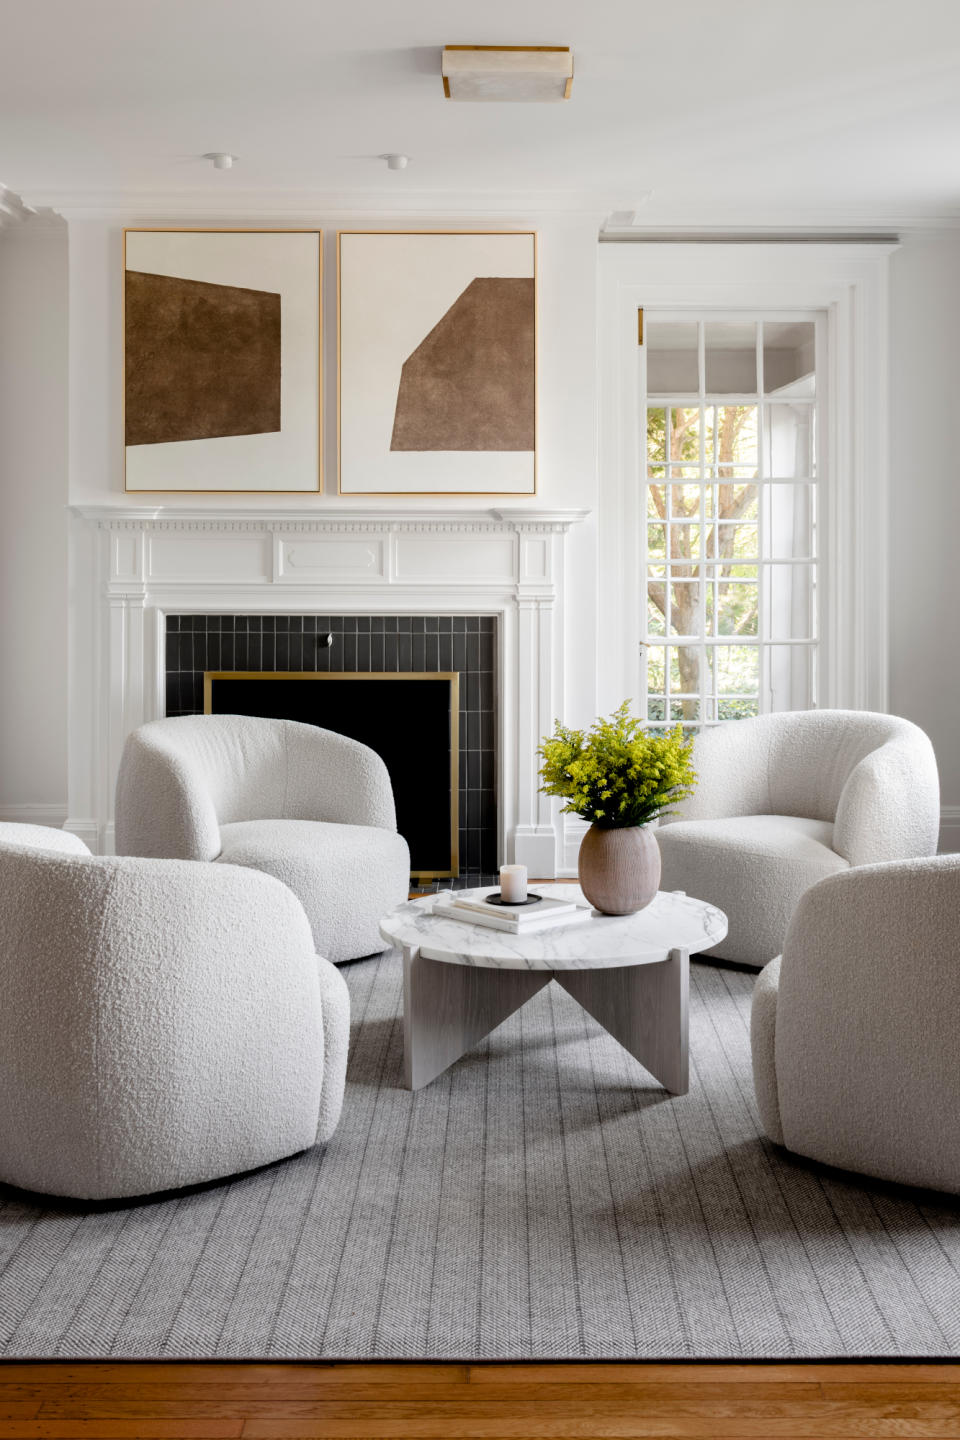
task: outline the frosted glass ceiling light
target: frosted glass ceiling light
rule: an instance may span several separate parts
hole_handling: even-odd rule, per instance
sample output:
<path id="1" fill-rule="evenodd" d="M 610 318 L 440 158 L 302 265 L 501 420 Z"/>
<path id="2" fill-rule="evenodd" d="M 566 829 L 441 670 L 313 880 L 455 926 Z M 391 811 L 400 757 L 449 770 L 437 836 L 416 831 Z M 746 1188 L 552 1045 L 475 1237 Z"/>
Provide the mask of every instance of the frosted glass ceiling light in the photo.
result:
<path id="1" fill-rule="evenodd" d="M 551 46 L 472 46 L 455 45 L 445 47 L 442 54 L 442 74 L 444 93 L 448 99 L 466 101 L 548 102 L 568 99 L 571 92 L 573 73 L 573 57 L 569 47 Z"/>

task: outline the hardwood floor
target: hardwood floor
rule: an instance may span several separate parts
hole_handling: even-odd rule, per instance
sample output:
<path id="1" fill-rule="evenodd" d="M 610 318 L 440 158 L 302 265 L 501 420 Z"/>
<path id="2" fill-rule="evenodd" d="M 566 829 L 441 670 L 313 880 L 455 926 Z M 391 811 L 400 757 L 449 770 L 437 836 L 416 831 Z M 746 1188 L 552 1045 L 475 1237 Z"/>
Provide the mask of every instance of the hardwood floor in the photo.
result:
<path id="1" fill-rule="evenodd" d="M 466 1440 L 580 1440 L 584 1437 L 709 1437 L 713 1440 L 775 1440 L 779 1437 L 922 1440 L 960 1437 L 960 1364 L 477 1364 L 269 1364 L 17 1363 L 0 1364 L 0 1437 L 47 1437 L 52 1440 L 86 1437 L 172 1437 L 176 1440 L 209 1440 L 213 1437 L 256 1437 L 286 1440 L 342 1437 L 346 1440 Z"/>

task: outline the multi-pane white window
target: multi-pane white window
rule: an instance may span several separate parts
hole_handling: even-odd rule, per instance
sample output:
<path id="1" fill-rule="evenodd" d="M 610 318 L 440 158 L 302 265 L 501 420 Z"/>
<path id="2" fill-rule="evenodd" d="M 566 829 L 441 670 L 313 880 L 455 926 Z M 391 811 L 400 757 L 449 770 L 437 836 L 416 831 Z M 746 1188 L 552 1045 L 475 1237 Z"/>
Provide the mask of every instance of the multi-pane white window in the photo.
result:
<path id="1" fill-rule="evenodd" d="M 690 726 L 815 705 L 817 662 L 817 365 L 822 317 L 816 313 L 729 315 L 645 312 L 640 367 L 645 435 L 645 715 L 650 724 L 679 721 Z"/>

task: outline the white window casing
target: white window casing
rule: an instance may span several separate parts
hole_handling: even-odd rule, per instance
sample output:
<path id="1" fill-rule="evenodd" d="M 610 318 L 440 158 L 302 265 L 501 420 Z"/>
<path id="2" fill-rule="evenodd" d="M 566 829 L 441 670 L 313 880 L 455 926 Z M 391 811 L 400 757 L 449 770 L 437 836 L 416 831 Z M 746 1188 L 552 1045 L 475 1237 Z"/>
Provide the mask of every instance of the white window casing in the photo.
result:
<path id="1" fill-rule="evenodd" d="M 893 242 L 746 242 L 632 242 L 601 245 L 599 271 L 600 460 L 600 606 L 598 703 L 605 714 L 627 697 L 641 707 L 644 667 L 641 662 L 646 590 L 643 540 L 646 504 L 643 397 L 637 311 L 708 321 L 711 313 L 823 312 L 818 324 L 817 383 L 822 465 L 817 487 L 817 553 L 818 619 L 815 684 L 810 687 L 809 704 L 886 711 L 888 656 L 888 352 L 887 273 Z"/>

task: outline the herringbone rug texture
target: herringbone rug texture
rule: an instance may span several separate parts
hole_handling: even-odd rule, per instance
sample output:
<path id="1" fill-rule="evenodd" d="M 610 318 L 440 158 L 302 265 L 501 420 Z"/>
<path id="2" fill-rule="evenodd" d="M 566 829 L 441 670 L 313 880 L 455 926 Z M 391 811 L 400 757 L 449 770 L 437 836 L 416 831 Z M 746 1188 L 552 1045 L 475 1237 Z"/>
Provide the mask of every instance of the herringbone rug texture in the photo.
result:
<path id="1" fill-rule="evenodd" d="M 414 1096 L 401 1089 L 400 961 L 390 954 L 345 967 L 353 995 L 354 1031 L 346 1104 L 339 1131 L 327 1147 L 233 1182 L 158 1200 L 91 1211 L 0 1190 L 0 1354 L 10 1357 L 487 1358 L 773 1358 L 960 1355 L 960 1205 L 947 1198 L 899 1191 L 793 1160 L 760 1138 L 750 1073 L 748 1025 L 753 976 L 700 964 L 692 968 L 691 1093 L 673 1100 L 563 992 L 551 985 L 440 1080 Z"/>

